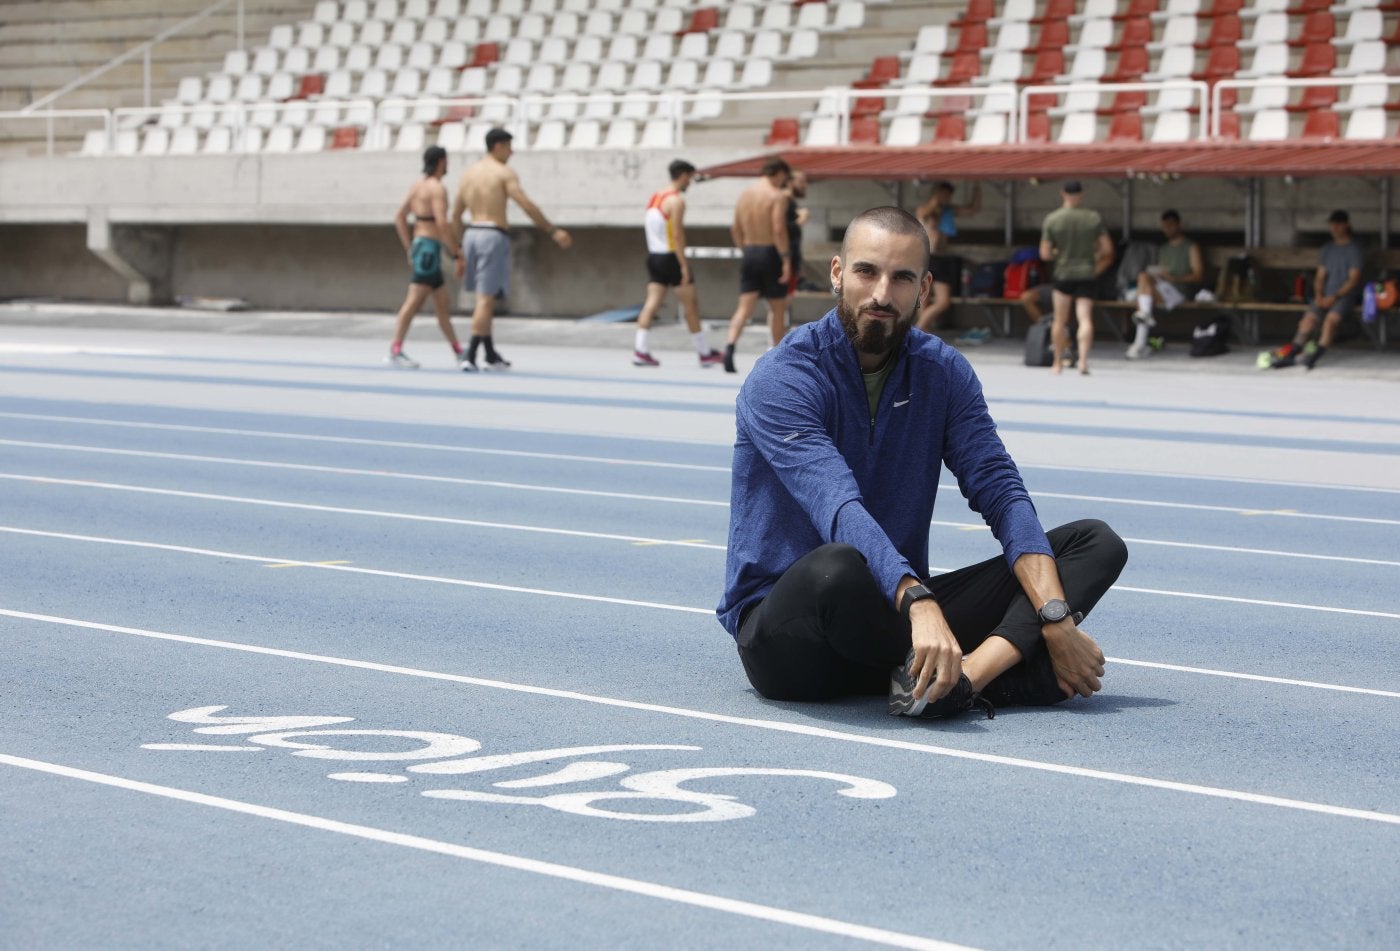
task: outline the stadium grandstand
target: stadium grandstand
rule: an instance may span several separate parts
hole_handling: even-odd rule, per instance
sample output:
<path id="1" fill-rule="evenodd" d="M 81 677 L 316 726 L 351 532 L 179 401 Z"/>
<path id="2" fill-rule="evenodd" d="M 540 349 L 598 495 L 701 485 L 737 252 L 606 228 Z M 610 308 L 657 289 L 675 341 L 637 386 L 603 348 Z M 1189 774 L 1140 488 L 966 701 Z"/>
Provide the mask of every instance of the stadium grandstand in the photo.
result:
<path id="1" fill-rule="evenodd" d="M 859 209 L 892 201 L 912 208 L 935 179 L 982 180 L 989 196 L 964 230 L 959 250 L 972 261 L 1004 259 L 1014 246 L 1033 244 L 1062 178 L 1079 177 L 1118 238 L 1153 237 L 1161 209 L 1177 207 L 1216 265 L 1245 249 L 1260 260 L 1264 297 L 1287 302 L 1294 275 L 1313 264 L 1332 208 L 1347 208 L 1376 269 L 1392 268 L 1392 177 L 1400 171 L 1400 4 L 1389 0 L 845 0 L 306 0 L 60 0 L 0 5 L 0 296 L 162 301 L 191 296 L 242 298 L 261 308 L 395 308 L 405 279 L 390 219 L 425 147 L 437 143 L 450 153 L 449 185 L 495 125 L 515 134 L 515 166 L 530 194 L 577 237 L 567 257 L 524 226 L 514 235 L 518 270 L 509 307 L 514 314 L 582 315 L 632 301 L 640 287 L 640 212 L 670 160 L 682 154 L 709 175 L 691 194 L 692 244 L 725 246 L 734 197 L 767 155 L 780 154 L 810 174 L 811 245 L 820 251 Z M 720 316 L 732 303 L 732 263 L 697 261 L 706 316 Z"/>

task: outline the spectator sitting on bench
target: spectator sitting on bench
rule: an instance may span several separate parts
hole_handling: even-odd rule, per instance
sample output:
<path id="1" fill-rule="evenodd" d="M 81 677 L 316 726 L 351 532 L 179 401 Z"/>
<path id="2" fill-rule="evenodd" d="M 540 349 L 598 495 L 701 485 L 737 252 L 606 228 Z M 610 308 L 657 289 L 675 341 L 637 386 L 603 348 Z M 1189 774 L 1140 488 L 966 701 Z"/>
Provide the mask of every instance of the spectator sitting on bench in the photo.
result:
<path id="1" fill-rule="evenodd" d="M 956 255 L 947 253 L 950 241 L 958 232 L 955 218 L 978 214 L 981 206 L 980 183 L 974 183 L 969 202 L 958 207 L 953 204 L 954 186 L 949 180 L 935 183 L 931 197 L 916 209 L 915 215 L 924 226 L 929 238 L 932 250 L 929 260 L 929 268 L 934 280 L 932 297 L 924 303 L 917 320 L 917 328 L 930 333 L 940 328 L 941 318 L 952 306 L 953 286 L 961 283 L 961 259 Z"/>
<path id="2" fill-rule="evenodd" d="M 1332 240 L 1322 247 L 1314 282 L 1314 299 L 1300 320 L 1293 340 L 1275 353 L 1270 365 L 1273 369 L 1294 366 L 1301 353 L 1303 366 L 1310 370 L 1333 343 L 1342 320 L 1354 312 L 1358 303 L 1364 257 L 1359 245 L 1353 240 L 1348 213 L 1344 210 L 1335 210 L 1327 217 Z M 1317 344 L 1311 344 L 1311 338 L 1321 323 L 1321 330 Z"/>
<path id="3" fill-rule="evenodd" d="M 1139 359 L 1148 353 L 1148 331 L 1155 326 L 1154 308 L 1159 304 L 1167 313 L 1196 295 L 1204 279 L 1203 255 L 1197 242 L 1187 237 L 1182 229 L 1180 215 L 1176 210 L 1168 209 L 1161 214 L 1161 228 L 1166 240 L 1157 250 L 1155 264 L 1144 269 L 1137 276 L 1136 300 L 1138 308 L 1132 316 L 1136 326 L 1135 336 L 1125 355 L 1131 360 Z"/>

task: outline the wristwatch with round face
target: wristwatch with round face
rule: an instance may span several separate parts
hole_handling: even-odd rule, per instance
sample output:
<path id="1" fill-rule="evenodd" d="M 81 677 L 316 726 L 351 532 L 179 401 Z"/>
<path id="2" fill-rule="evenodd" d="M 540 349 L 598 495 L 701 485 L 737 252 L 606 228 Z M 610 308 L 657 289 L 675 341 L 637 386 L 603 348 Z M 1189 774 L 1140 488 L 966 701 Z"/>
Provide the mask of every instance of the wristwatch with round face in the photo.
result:
<path id="1" fill-rule="evenodd" d="M 921 583 L 915 583 L 906 588 L 901 600 L 899 609 L 901 614 L 907 617 L 914 602 L 921 600 L 934 598 L 934 593 Z"/>
<path id="2" fill-rule="evenodd" d="M 1057 623 L 1069 616 L 1071 612 L 1068 603 L 1062 599 L 1050 599 L 1041 606 L 1038 612 L 1039 616 L 1043 623 L 1050 624 Z"/>

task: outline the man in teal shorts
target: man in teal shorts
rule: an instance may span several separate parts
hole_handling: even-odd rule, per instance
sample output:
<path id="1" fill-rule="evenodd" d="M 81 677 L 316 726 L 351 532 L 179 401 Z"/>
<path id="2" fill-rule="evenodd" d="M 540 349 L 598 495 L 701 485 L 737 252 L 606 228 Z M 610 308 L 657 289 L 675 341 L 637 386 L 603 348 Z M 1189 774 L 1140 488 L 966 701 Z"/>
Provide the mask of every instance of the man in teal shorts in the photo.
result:
<path id="1" fill-rule="evenodd" d="M 451 238 L 451 229 L 445 227 L 448 211 L 446 192 L 441 181 L 447 170 L 447 152 L 435 145 L 425 150 L 423 158 L 423 175 L 410 189 L 396 216 L 395 226 L 408 257 L 412 272 L 407 296 L 398 314 L 394 336 L 387 361 L 394 366 L 414 370 L 420 365 L 403 352 L 403 343 L 412 321 L 429 295 L 433 296 L 440 329 L 451 346 L 458 364 L 463 360 L 463 351 L 451 323 L 449 299 L 442 270 L 442 253 L 445 248 L 458 262 L 459 274 L 462 265 L 460 249 Z M 414 219 L 410 228 L 409 217 Z"/>

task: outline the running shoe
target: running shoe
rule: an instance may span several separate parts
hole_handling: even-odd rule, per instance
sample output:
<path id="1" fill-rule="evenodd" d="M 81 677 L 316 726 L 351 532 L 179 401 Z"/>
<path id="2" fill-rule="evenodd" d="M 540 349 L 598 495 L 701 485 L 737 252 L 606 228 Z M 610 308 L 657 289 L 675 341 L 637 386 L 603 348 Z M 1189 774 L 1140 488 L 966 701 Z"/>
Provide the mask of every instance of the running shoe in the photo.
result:
<path id="1" fill-rule="evenodd" d="M 643 367 L 659 367 L 660 363 L 653 356 L 646 352 L 634 350 L 632 361 L 634 366 Z"/>
<path id="2" fill-rule="evenodd" d="M 734 350 L 732 346 L 728 346 L 722 357 L 722 362 L 725 372 L 732 373 L 736 373 L 737 369 L 734 360 Z"/>
<path id="3" fill-rule="evenodd" d="M 397 352 L 392 352 L 385 358 L 385 362 L 397 368 L 406 369 L 416 369 L 420 367 L 419 363 L 409 357 L 401 351 Z"/>
<path id="4" fill-rule="evenodd" d="M 1293 343 L 1289 343 L 1273 353 L 1270 362 L 1270 367 L 1276 369 L 1290 367 L 1296 365 L 1299 350 Z"/>
<path id="5" fill-rule="evenodd" d="M 1318 346 L 1315 342 L 1309 341 L 1304 349 L 1301 362 L 1306 370 L 1312 370 L 1325 351 L 1325 348 Z"/>
<path id="6" fill-rule="evenodd" d="M 458 355 L 458 363 L 460 371 L 468 373 L 474 373 L 479 371 L 476 362 L 464 352 Z"/>
<path id="7" fill-rule="evenodd" d="M 1137 360 L 1146 356 L 1149 351 L 1146 345 L 1133 344 L 1128 347 L 1125 355 L 1128 360 Z"/>
<path id="8" fill-rule="evenodd" d="M 488 357 L 484 369 L 494 371 L 503 371 L 509 369 L 512 364 L 497 353 Z"/>
<path id="9" fill-rule="evenodd" d="M 991 338 L 991 331 L 987 328 L 972 328 L 956 338 L 954 341 L 955 345 L 981 345 Z"/>
<path id="10" fill-rule="evenodd" d="M 889 692 L 889 711 L 891 715 L 931 718 L 955 716 L 976 706 L 985 711 L 988 719 L 994 718 L 995 710 L 992 704 L 975 691 L 966 675 L 961 673 L 957 682 L 946 696 L 930 704 L 926 698 L 915 699 L 913 691 L 917 681 L 909 669 L 914 657 L 914 652 L 912 648 L 904 664 L 892 670 Z"/>
<path id="11" fill-rule="evenodd" d="M 1157 325 L 1153 315 L 1141 310 L 1137 310 L 1132 315 L 1132 319 L 1135 324 L 1142 324 L 1148 327 L 1153 327 Z"/>
<path id="12" fill-rule="evenodd" d="M 723 354 L 716 350 L 712 349 L 707 353 L 699 355 L 699 364 L 702 368 L 717 365 L 723 365 L 725 361 Z"/>

